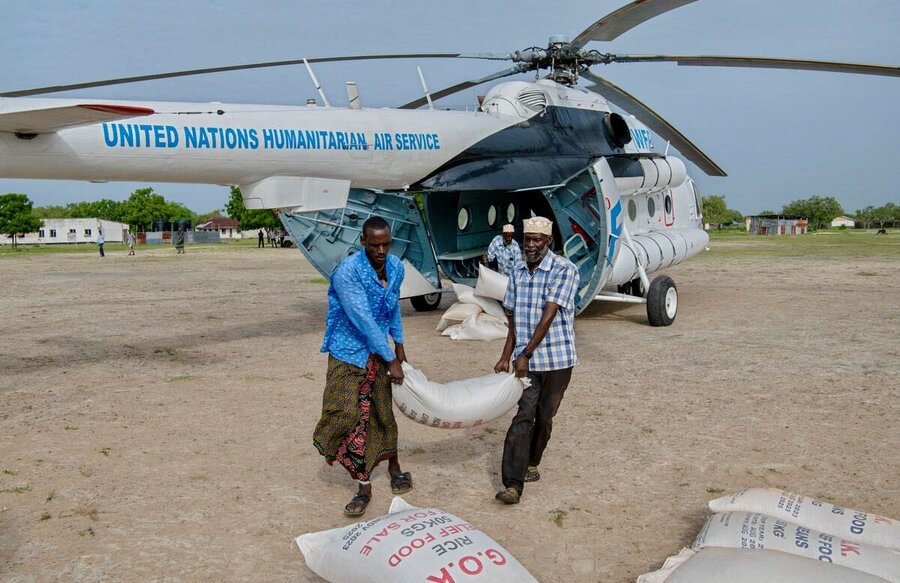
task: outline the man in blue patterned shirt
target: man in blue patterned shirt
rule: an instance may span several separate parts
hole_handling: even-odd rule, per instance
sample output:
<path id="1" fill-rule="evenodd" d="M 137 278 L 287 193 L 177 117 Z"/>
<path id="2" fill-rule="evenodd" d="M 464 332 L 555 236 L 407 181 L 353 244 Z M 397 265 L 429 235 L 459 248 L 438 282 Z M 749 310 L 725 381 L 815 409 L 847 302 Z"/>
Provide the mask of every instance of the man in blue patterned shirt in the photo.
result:
<path id="1" fill-rule="evenodd" d="M 399 495 L 412 489 L 411 474 L 401 471 L 397 454 L 397 427 L 393 413 L 391 383 L 400 384 L 405 380 L 401 363 L 406 360 L 399 304 L 400 288 L 404 278 L 404 266 L 397 256 L 389 254 L 392 242 L 390 227 L 382 217 L 372 216 L 363 225 L 360 242 L 364 250 L 345 258 L 332 273 L 328 293 L 329 303 L 322 352 L 329 352 L 329 358 L 321 417 L 314 432 L 314 445 L 330 465 L 336 461 L 359 483 L 358 492 L 344 510 L 347 516 L 362 516 L 371 498 L 370 473 L 381 461 L 387 460 L 392 492 Z M 394 339 L 394 350 L 389 346 L 388 335 Z"/>
<path id="2" fill-rule="evenodd" d="M 509 276 L 511 273 L 515 264 L 522 260 L 521 250 L 514 238 L 514 226 L 511 224 L 505 224 L 502 229 L 502 234 L 495 237 L 489 245 L 488 250 L 484 256 L 484 260 L 488 262 L 497 262 L 497 271 L 505 276 Z"/>
<path id="3" fill-rule="evenodd" d="M 509 372 L 512 357 L 515 376 L 528 376 L 532 384 L 525 389 L 505 439 L 502 464 L 502 481 L 505 489 L 497 493 L 496 498 L 506 504 L 518 503 L 526 483 L 539 480 L 538 466 L 551 435 L 552 422 L 571 377 L 573 367 L 577 364 L 574 329 L 575 298 L 579 283 L 578 269 L 567 259 L 552 252 L 552 222 L 544 217 L 533 217 L 524 221 L 524 261 L 519 261 L 513 269 L 503 304 L 510 314 L 508 336 L 500 359 L 495 368 L 496 372 Z"/>

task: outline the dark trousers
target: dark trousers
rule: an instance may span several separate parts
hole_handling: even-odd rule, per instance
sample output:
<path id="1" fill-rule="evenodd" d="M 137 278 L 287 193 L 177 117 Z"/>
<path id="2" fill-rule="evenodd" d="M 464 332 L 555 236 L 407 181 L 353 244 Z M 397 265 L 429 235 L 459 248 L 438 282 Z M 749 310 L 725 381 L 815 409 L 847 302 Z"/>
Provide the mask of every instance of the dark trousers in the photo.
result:
<path id="1" fill-rule="evenodd" d="M 514 487 L 521 493 L 524 488 L 524 475 L 529 465 L 537 466 L 550 439 L 552 430 L 552 422 L 571 379 L 572 367 L 551 371 L 529 372 L 528 376 L 531 380 L 531 386 L 525 389 L 518 405 L 518 410 L 509 428 L 505 439 L 502 463 L 502 479 L 504 487 Z"/>
<path id="2" fill-rule="evenodd" d="M 104 257 L 105 256 L 103 243 L 101 243 L 98 245 L 99 249 L 99 255 L 100 257 Z"/>

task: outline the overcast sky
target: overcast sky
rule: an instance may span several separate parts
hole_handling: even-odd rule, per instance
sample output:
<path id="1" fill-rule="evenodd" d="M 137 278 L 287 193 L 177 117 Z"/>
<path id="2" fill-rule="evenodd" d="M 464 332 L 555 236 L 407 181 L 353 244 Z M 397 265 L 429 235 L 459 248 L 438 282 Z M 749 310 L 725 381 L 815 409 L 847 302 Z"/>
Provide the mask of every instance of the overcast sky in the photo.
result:
<path id="1" fill-rule="evenodd" d="M 546 45 L 549 36 L 563 33 L 573 37 L 597 19 L 627 2 L 620 0 L 482 2 L 292 1 L 184 1 L 78 0 L 31 2 L 0 0 L 4 24 L 0 42 L 0 91 L 192 68 L 305 57 L 390 52 L 504 52 Z M 833 195 L 851 212 L 867 204 L 900 203 L 900 78 L 829 73 L 675 66 L 667 63 L 613 65 L 593 68 L 652 107 L 725 169 L 728 178 L 710 178 L 689 166 L 704 194 L 724 194 L 730 206 L 746 213 L 780 209 L 785 202 L 814 195 Z M 587 45 L 603 52 L 646 54 L 712 54 L 802 58 L 900 66 L 900 3 L 896 0 L 701 0 L 646 22 L 612 42 Z M 317 95 L 302 66 L 150 82 L 60 94 L 67 97 L 297 104 Z M 314 68 L 333 105 L 346 105 L 343 81 L 357 80 L 364 107 L 397 106 L 422 94 L 415 66 L 421 65 L 432 90 L 506 68 L 505 63 L 467 61 L 405 61 L 319 65 Z M 79 182 L 0 179 L 0 192 L 25 192 L 38 206 L 101 198 L 123 199 L 145 183 L 88 184 Z M 221 186 L 158 184 L 154 189 L 200 213 L 224 206 L 229 191 Z M 470 106 L 489 84 L 445 99 L 443 106 Z"/>

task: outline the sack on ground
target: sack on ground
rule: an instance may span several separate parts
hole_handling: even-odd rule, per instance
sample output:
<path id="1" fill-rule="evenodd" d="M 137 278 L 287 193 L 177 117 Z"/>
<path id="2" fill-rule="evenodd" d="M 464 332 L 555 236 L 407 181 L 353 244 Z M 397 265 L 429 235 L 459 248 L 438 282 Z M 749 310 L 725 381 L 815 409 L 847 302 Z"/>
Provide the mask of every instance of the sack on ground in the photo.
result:
<path id="1" fill-rule="evenodd" d="M 457 332 L 461 326 L 461 323 L 453 323 L 441 331 L 441 335 L 449 337 L 453 334 Z"/>
<path id="2" fill-rule="evenodd" d="M 442 316 L 442 320 L 447 320 L 455 322 L 461 322 L 472 316 L 476 316 L 482 312 L 482 308 L 477 304 L 469 303 L 456 302 L 448 308 Z"/>
<path id="3" fill-rule="evenodd" d="M 477 315 L 478 320 L 503 325 L 504 327 L 508 327 L 508 319 L 504 317 L 505 318 L 499 318 L 493 315 L 482 312 Z"/>
<path id="4" fill-rule="evenodd" d="M 740 512 L 727 512 L 713 515 L 707 521 L 691 547 L 694 551 L 709 547 L 719 547 L 745 549 L 760 549 L 784 552 L 853 569 L 881 577 L 892 583 L 900 583 L 900 554 L 884 548 L 851 542 L 836 536 L 805 528 L 764 514 Z"/>
<path id="5" fill-rule="evenodd" d="M 483 319 L 480 316 L 486 315 L 490 318 L 494 317 L 486 314 L 479 314 L 480 317 L 471 317 L 467 319 L 460 325 L 450 332 L 449 337 L 454 340 L 481 340 L 485 341 L 492 340 L 505 339 L 508 334 L 508 328 L 504 325 L 491 320 Z"/>
<path id="6" fill-rule="evenodd" d="M 480 306 L 484 312 L 495 316 L 499 318 L 505 318 L 505 313 L 500 302 L 492 298 L 484 297 L 475 294 L 475 290 L 470 286 L 453 283 L 453 288 L 457 296 L 459 302 L 466 304 L 474 304 Z"/>
<path id="7" fill-rule="evenodd" d="M 452 325 L 454 324 L 454 322 L 443 317 L 439 321 L 435 329 L 437 332 L 442 332 Z"/>
<path id="8" fill-rule="evenodd" d="M 849 541 L 884 547 L 896 551 L 900 551 L 900 523 L 895 520 L 870 513 L 845 508 L 799 494 L 776 489 L 755 488 L 743 491 L 733 495 L 719 498 L 709 502 L 709 509 L 714 512 L 725 512 L 734 511 L 762 513 L 810 529 L 837 536 Z"/>
<path id="9" fill-rule="evenodd" d="M 777 551 L 721 548 L 709 547 L 696 552 L 684 548 L 679 555 L 668 558 L 660 570 L 639 576 L 636 583 L 779 583 L 783 582 L 798 583 L 884 583 L 884 579 L 858 571 Z"/>
<path id="10" fill-rule="evenodd" d="M 479 266 L 479 273 L 474 292 L 477 296 L 492 298 L 502 302 L 504 298 L 508 284 L 508 277 L 481 264 Z"/>
<path id="11" fill-rule="evenodd" d="M 333 583 L 418 583 L 423 581 L 504 583 L 537 582 L 527 570 L 506 550 L 487 535 L 468 522 L 439 509 L 412 507 L 400 498 L 395 496 L 387 515 L 344 527 L 299 536 L 295 540 L 309 568 L 322 578 Z"/>
<path id="12" fill-rule="evenodd" d="M 393 400 L 402 413 L 416 422 L 433 427 L 452 429 L 477 426 L 503 415 L 517 404 L 524 388 L 531 382 L 527 378 L 517 379 L 513 374 L 501 373 L 455 381 L 444 384 L 429 381 L 425 374 L 407 363 L 403 363 L 404 383 L 393 386 Z"/>

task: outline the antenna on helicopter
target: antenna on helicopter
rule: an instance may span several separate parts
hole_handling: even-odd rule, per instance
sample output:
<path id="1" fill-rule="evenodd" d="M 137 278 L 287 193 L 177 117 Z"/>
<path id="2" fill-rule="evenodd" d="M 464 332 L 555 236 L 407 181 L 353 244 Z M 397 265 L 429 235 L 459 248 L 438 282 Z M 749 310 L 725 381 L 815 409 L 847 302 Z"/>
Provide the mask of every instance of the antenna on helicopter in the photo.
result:
<path id="1" fill-rule="evenodd" d="M 357 84 L 355 81 L 346 81 L 345 83 L 346 91 L 348 99 L 349 107 L 357 110 L 361 109 Z"/>
<path id="2" fill-rule="evenodd" d="M 424 93 L 429 109 L 433 111 L 433 105 L 432 101 L 421 67 L 417 65 L 417 71 L 421 81 Z"/>
<path id="3" fill-rule="evenodd" d="M 312 80 L 317 91 L 322 99 L 325 106 L 330 108 L 330 104 L 315 75 L 306 58 L 304 58 L 303 61 Z"/>

